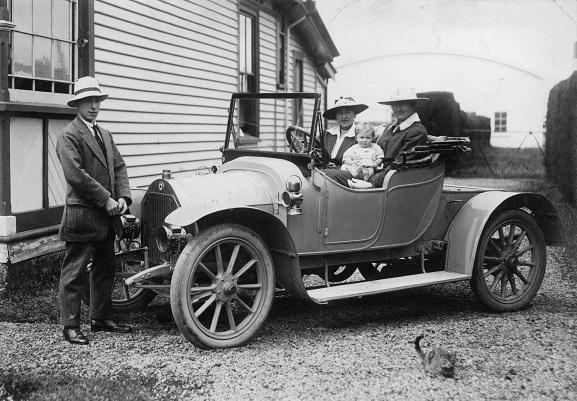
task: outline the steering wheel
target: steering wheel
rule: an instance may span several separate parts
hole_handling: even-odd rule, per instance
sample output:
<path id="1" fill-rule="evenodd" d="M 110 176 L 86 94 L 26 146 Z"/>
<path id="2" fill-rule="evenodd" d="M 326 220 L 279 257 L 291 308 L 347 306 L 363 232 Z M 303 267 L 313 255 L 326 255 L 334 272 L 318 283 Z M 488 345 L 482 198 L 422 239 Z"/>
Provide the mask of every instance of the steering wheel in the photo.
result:
<path id="1" fill-rule="evenodd" d="M 307 153 L 308 149 L 308 145 L 310 140 L 310 132 L 299 126 L 291 126 L 286 130 L 285 134 L 288 145 L 295 153 Z M 330 156 L 322 143 L 318 138 L 314 138 L 314 146 L 313 151 L 320 152 L 322 164 L 323 166 L 327 164 L 330 158 Z M 303 134 L 303 140 L 300 140 L 295 134 L 297 130 Z"/>

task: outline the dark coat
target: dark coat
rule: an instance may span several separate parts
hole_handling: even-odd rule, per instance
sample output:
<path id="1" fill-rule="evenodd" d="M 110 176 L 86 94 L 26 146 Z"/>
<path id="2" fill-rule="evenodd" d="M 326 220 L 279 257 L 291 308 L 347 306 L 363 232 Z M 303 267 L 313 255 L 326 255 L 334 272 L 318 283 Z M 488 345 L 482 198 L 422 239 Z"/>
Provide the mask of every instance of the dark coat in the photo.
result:
<path id="1" fill-rule="evenodd" d="M 330 161 L 331 162 L 338 166 L 342 165 L 342 158 L 346 150 L 347 150 L 353 145 L 357 143 L 357 142 L 355 137 L 345 137 L 334 159 L 331 158 Z M 337 139 L 336 135 L 333 135 L 326 131 L 325 130 L 323 138 L 323 143 L 329 154 L 330 155 L 334 146 L 335 146 Z"/>
<path id="2" fill-rule="evenodd" d="M 406 129 L 394 132 L 394 125 L 387 127 L 381 136 L 377 139 L 376 143 L 383 149 L 384 155 L 383 165 L 386 167 L 395 162 L 399 164 L 404 160 L 401 153 L 411 151 L 416 145 L 423 145 L 427 143 L 428 137 L 426 128 L 419 122 L 415 122 Z M 420 157 L 417 155 L 408 155 L 407 160 Z"/>
<path id="3" fill-rule="evenodd" d="M 102 241 L 108 233 L 110 218 L 103 207 L 110 196 L 116 200 L 122 197 L 126 199 L 129 206 L 131 202 L 129 182 L 125 163 L 115 144 L 109 131 L 99 127 L 107 153 L 106 159 L 93 135 L 80 118 L 76 117 L 61 133 L 57 141 L 57 154 L 62 166 L 67 185 L 67 193 L 65 206 L 59 233 L 59 239 L 66 241 Z"/>

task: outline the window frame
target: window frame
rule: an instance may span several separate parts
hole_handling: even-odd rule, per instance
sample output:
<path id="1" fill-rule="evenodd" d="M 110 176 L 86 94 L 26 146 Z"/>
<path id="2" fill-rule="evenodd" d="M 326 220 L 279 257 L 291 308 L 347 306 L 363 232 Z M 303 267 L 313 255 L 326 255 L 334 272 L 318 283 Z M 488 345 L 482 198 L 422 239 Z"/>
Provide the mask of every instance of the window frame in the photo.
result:
<path id="1" fill-rule="evenodd" d="M 295 52 L 293 58 L 293 75 L 292 73 L 293 80 L 292 84 L 294 92 L 304 92 L 304 54 L 301 52 Z M 304 118 L 302 114 L 304 111 L 302 99 L 293 99 L 293 114 L 292 118 L 293 122 L 293 125 L 301 126 Z"/>
<path id="2" fill-rule="evenodd" d="M 54 119 L 65 119 L 68 117 L 71 122 L 76 113 L 74 109 L 71 109 L 72 112 L 64 115 L 53 110 L 48 110 L 44 113 L 33 113 L 25 111 L 14 110 L 7 113 L 6 118 L 9 126 L 12 117 L 24 117 L 42 119 L 42 208 L 40 209 L 11 213 L 11 192 L 8 197 L 10 201 L 10 209 L 9 214 L 16 216 L 16 231 L 21 232 L 60 224 L 60 222 L 64 207 L 63 205 L 54 206 L 50 206 L 49 197 L 49 159 L 48 155 L 49 133 L 49 120 Z M 10 181 L 7 186 L 10 187 Z"/>
<path id="3" fill-rule="evenodd" d="M 495 112 L 494 128 L 494 132 L 507 132 L 507 112 Z"/>
<path id="4" fill-rule="evenodd" d="M 242 93 L 259 93 L 260 85 L 259 63 L 260 59 L 259 38 L 259 11 L 245 6 L 239 8 L 239 36 L 238 87 L 238 91 Z M 258 140 L 260 136 L 259 124 L 260 116 L 259 105 L 256 103 L 248 107 L 246 101 L 243 105 L 239 105 L 239 115 L 238 127 L 240 133 L 241 125 L 241 120 L 245 119 L 248 123 L 254 127 L 250 130 L 243 130 L 245 136 L 240 138 L 240 141 L 251 141 Z M 242 71 L 242 50 L 248 47 L 243 46 L 242 42 L 246 35 L 243 31 L 241 21 L 242 17 L 252 20 L 252 30 L 250 40 L 250 46 L 251 50 L 250 59 L 253 71 L 249 74 Z M 243 78 L 247 76 L 247 90 L 243 90 Z M 245 118 L 250 115 L 250 120 Z"/>
<path id="5" fill-rule="evenodd" d="M 278 63 L 277 85 L 277 89 L 285 90 L 287 87 L 287 53 L 288 45 L 287 41 L 288 37 L 288 28 L 285 19 L 281 16 L 279 19 L 277 26 L 278 32 L 278 41 L 277 45 L 278 51 L 277 57 Z"/>
<path id="6" fill-rule="evenodd" d="M 15 24 L 12 34 L 12 44 L 10 57 L 11 61 L 8 73 L 8 85 L 10 89 L 29 92 L 29 99 L 34 100 L 36 93 L 41 92 L 45 94 L 72 94 L 74 81 L 77 75 L 78 65 L 78 44 L 77 40 L 79 32 L 78 27 L 78 0 L 49 0 L 50 14 L 50 20 L 48 24 L 50 32 L 41 32 L 33 27 L 37 26 L 34 22 L 35 15 L 33 11 L 29 21 L 32 27 L 21 26 L 15 22 L 16 17 L 15 12 L 18 8 L 15 4 L 17 0 L 12 0 L 8 3 L 10 7 L 10 18 Z M 13 69 L 15 65 L 17 44 L 15 44 L 17 35 L 30 40 L 31 76 L 19 75 Z M 67 67 L 69 75 L 67 79 L 60 79 L 55 76 L 55 67 L 54 59 L 55 43 L 67 43 L 68 63 Z M 50 44 L 50 77 L 42 77 L 40 73 L 36 71 L 38 58 L 37 45 L 39 40 L 48 40 Z M 56 17 L 53 13 L 55 4 L 66 5 L 69 22 L 68 37 L 58 37 L 54 31 L 54 22 Z M 29 0 L 32 9 L 40 0 Z"/>
<path id="7" fill-rule="evenodd" d="M 2 41 L 0 63 L 0 93 L 2 97 L 0 101 L 0 156 L 4 161 L 0 166 L 0 202 L 4 205 L 0 209 L 0 216 L 16 216 L 16 233 L 50 227 L 60 224 L 63 206 L 49 206 L 48 183 L 49 166 L 48 153 L 48 122 L 52 119 L 74 119 L 76 112 L 75 108 L 68 107 L 65 103 L 70 99 L 71 95 L 56 93 L 40 92 L 30 95 L 30 91 L 10 89 L 8 79 L 9 65 L 12 61 L 12 40 L 13 32 L 5 31 L 0 33 L 0 37 Z M 10 169 L 10 125 L 12 117 L 25 117 L 42 119 L 43 156 L 42 165 L 42 209 L 12 213 L 12 203 L 11 185 L 12 175 Z M 76 0 L 77 41 L 80 45 L 76 54 L 76 59 L 71 61 L 76 65 L 73 81 L 82 76 L 94 76 L 94 0 Z M 3 10 L 2 18 L 11 22 L 13 0 L 0 0 L 0 11 Z"/>

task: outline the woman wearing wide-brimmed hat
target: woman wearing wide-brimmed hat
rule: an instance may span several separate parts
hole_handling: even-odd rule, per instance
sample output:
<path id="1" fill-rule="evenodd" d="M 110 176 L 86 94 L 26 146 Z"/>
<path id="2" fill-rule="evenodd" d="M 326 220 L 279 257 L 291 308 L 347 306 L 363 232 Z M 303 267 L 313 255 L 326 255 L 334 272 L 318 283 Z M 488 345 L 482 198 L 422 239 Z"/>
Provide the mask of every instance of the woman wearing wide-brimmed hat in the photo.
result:
<path id="1" fill-rule="evenodd" d="M 338 126 L 325 131 L 323 138 L 323 144 L 330 156 L 330 162 L 339 167 L 342 165 L 342 158 L 345 151 L 356 143 L 354 122 L 357 115 L 368 108 L 366 104 L 358 103 L 351 97 L 344 97 L 342 96 L 335 100 L 334 105 L 323 113 L 323 118 L 335 120 L 338 124 Z"/>
<path id="2" fill-rule="evenodd" d="M 376 174 L 369 180 L 374 187 L 382 187 L 386 173 L 390 170 L 393 162 L 401 163 L 403 159 L 400 153 L 409 151 L 418 145 L 426 144 L 428 140 L 428 134 L 426 129 L 421 123 L 416 110 L 418 104 L 428 102 L 428 98 L 418 97 L 414 89 L 410 88 L 406 88 L 397 90 L 391 94 L 388 100 L 377 102 L 391 107 L 395 121 L 389 126 L 384 131 L 377 141 L 377 144 L 383 149 L 384 155 L 383 165 L 384 167 L 383 171 Z"/>

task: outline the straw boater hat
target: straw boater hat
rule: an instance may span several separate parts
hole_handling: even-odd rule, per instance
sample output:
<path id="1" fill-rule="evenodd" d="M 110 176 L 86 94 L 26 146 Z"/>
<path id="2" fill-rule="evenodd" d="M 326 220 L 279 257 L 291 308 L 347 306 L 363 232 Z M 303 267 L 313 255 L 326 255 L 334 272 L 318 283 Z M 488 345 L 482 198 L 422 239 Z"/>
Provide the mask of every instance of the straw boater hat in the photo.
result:
<path id="1" fill-rule="evenodd" d="M 428 101 L 428 98 L 422 98 L 417 96 L 415 89 L 411 88 L 406 88 L 402 89 L 399 89 L 392 93 L 389 100 L 377 102 L 380 104 L 390 105 L 399 102 L 417 102 Z"/>
<path id="2" fill-rule="evenodd" d="M 105 100 L 108 96 L 108 94 L 103 93 L 100 89 L 98 81 L 95 78 L 88 76 L 79 78 L 75 85 L 74 98 L 67 102 L 68 106 L 72 107 L 76 107 L 78 101 L 85 98 L 94 96 L 99 97 L 101 101 Z"/>
<path id="3" fill-rule="evenodd" d="M 356 115 L 367 109 L 368 107 L 367 105 L 355 102 L 355 100 L 351 97 L 345 97 L 341 96 L 341 97 L 335 100 L 333 107 L 328 109 L 323 113 L 323 118 L 335 120 L 336 118 L 336 113 L 339 109 L 344 108 L 348 108 L 352 110 Z"/>

